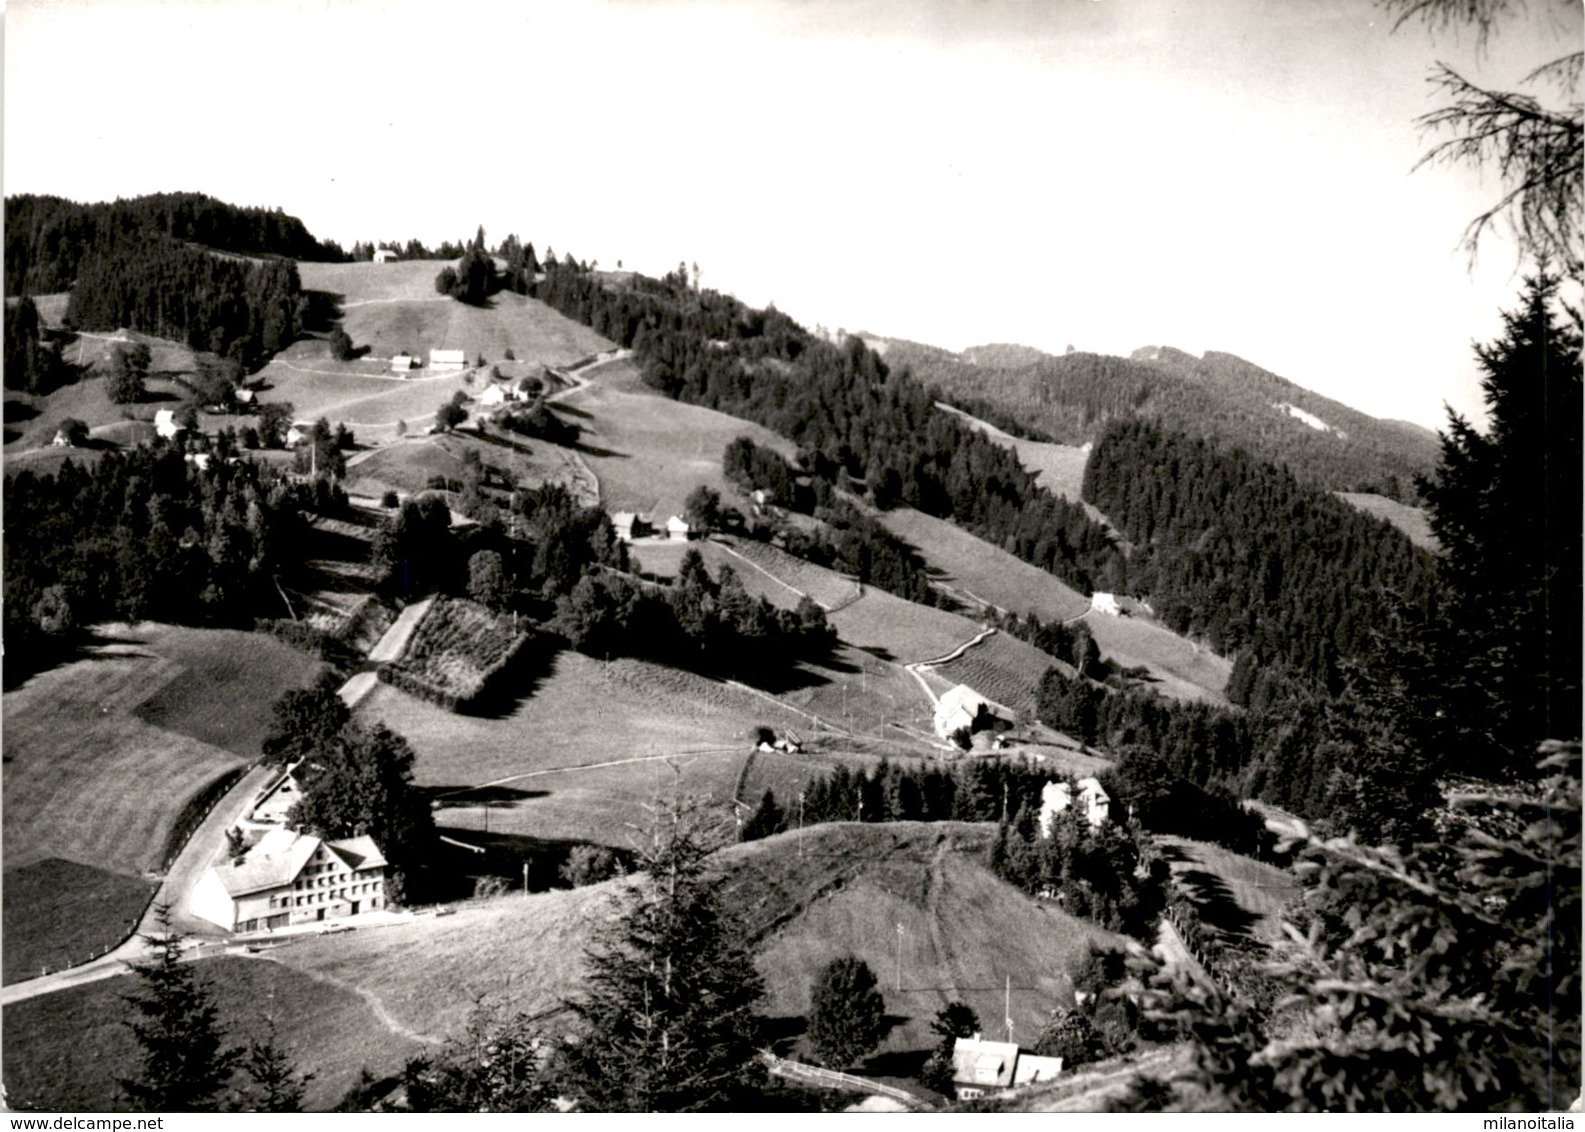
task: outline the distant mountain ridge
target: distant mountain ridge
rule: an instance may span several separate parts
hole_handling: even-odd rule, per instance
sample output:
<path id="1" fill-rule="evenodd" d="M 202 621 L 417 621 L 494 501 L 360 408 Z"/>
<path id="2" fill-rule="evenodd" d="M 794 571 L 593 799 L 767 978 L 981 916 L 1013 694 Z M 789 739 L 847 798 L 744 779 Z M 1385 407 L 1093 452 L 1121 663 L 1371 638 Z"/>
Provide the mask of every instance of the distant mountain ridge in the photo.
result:
<path id="1" fill-rule="evenodd" d="M 1135 417 L 1155 420 L 1176 431 L 1243 448 L 1269 462 L 1286 465 L 1304 482 L 1332 491 L 1369 491 L 1405 502 L 1414 502 L 1414 476 L 1431 472 L 1440 447 L 1435 433 L 1404 421 L 1383 421 L 1307 389 L 1231 353 L 1208 351 L 1201 358 L 1169 346 L 1143 347 L 1127 358 L 1074 351 L 1058 357 L 1024 346 L 997 344 L 973 347 L 960 354 L 904 340 L 864 336 L 884 352 L 889 365 L 909 367 L 917 378 L 939 390 L 943 397 L 1010 430 L 1075 446 L 1094 442 L 1110 420 Z"/>

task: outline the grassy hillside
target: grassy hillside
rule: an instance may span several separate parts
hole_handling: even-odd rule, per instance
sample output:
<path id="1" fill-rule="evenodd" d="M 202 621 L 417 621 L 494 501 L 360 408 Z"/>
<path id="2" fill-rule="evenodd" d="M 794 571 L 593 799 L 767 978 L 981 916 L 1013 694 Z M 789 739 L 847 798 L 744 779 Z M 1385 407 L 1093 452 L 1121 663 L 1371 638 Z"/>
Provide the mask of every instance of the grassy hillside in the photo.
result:
<path id="1" fill-rule="evenodd" d="M 734 901 L 747 906 L 753 919 L 752 937 L 761 940 L 758 965 L 767 982 L 770 1014 L 795 1018 L 807 1014 L 810 987 L 826 962 L 845 954 L 857 954 L 876 971 L 894 1027 L 883 1042 L 881 1057 L 926 1049 L 936 1042 L 928 1023 L 944 1004 L 957 999 L 971 1004 L 990 1033 L 1001 1037 L 1004 997 L 1010 978 L 1015 1039 L 1032 1040 L 1053 1009 L 1072 1005 L 1072 988 L 1067 973 L 1091 942 L 1121 944 L 1119 938 L 1031 898 L 992 875 L 983 862 L 991 827 L 951 823 L 902 823 L 874 826 L 848 823 L 806 830 L 803 857 L 797 856 L 799 834 L 788 834 L 740 847 L 730 859 Z M 902 932 L 901 990 L 897 989 L 898 924 Z"/>
<path id="2" fill-rule="evenodd" d="M 1339 492 L 1338 497 L 1358 509 L 1390 523 L 1408 537 L 1413 544 L 1434 554 L 1440 552 L 1440 545 L 1432 531 L 1426 512 L 1421 508 L 1409 506 L 1373 493 L 1361 493 Z"/>
<path id="3" fill-rule="evenodd" d="M 6 896 L 6 967 L 8 976 L 36 972 L 42 961 L 58 965 L 59 948 L 74 939 L 79 961 L 94 943 L 118 943 L 128 930 L 135 887 L 147 887 L 149 874 L 159 872 L 182 811 L 194 797 L 256 755 L 274 700 L 286 689 L 306 685 L 320 668 L 319 662 L 270 638 L 230 631 L 186 629 L 146 622 L 138 627 L 104 626 L 84 658 L 41 673 L 5 695 L 3 836 Z M 117 917 L 87 920 L 94 930 L 84 937 L 82 912 L 100 902 Z M 70 861 L 91 871 L 59 865 Z"/>
<path id="4" fill-rule="evenodd" d="M 388 1027 L 370 1003 L 355 989 L 269 961 L 228 957 L 202 963 L 201 975 L 215 987 L 220 1019 L 234 1042 L 245 1043 L 250 1036 L 261 1036 L 265 1010 L 273 1008 L 277 1021 L 277 1042 L 298 1068 L 315 1073 L 307 1088 L 306 1107 L 311 1111 L 328 1111 L 359 1083 L 360 1072 L 367 1066 L 381 1074 L 391 1072 L 425 1048 L 421 1042 Z M 125 1022 L 131 1013 L 121 996 L 134 992 L 133 979 L 122 976 L 19 1002 L 4 1008 L 4 1079 L 10 1105 L 60 1111 L 125 1111 L 115 1080 L 137 1071 L 137 1046 Z"/>
<path id="5" fill-rule="evenodd" d="M 682 514 L 687 495 L 698 485 L 708 485 L 728 497 L 736 495 L 721 475 L 722 450 L 734 439 L 743 435 L 790 458 L 796 454 L 795 445 L 764 428 L 715 411 L 667 399 L 642 384 L 636 364 L 625 360 L 590 369 L 589 384 L 560 398 L 558 408 L 583 427 L 583 455 L 599 479 L 601 501 L 609 511 L 625 510 L 643 514 L 662 524 L 672 514 Z"/>
<path id="6" fill-rule="evenodd" d="M 556 839 L 597 841 L 625 847 L 628 822 L 642 821 L 644 805 L 671 789 L 674 777 L 667 760 L 679 767 L 683 788 L 729 804 L 755 728 L 760 726 L 809 728 L 806 718 L 752 692 L 646 662 L 626 659 L 606 663 L 569 651 L 557 654 L 511 711 L 499 718 L 456 715 L 381 684 L 358 709 L 363 718 L 382 720 L 407 738 L 417 753 L 416 781 L 440 795 L 462 791 L 437 816 L 441 824 L 458 829 L 484 829 L 484 798 L 466 792 L 489 782 L 502 787 L 488 796 L 490 831 Z"/>
<path id="7" fill-rule="evenodd" d="M 990 874 L 981 861 L 991 828 L 957 823 L 833 824 L 730 848 L 718 858 L 728 905 L 743 916 L 769 992 L 762 1008 L 796 1035 L 807 1007 L 809 986 L 822 965 L 839 954 L 860 954 L 881 977 L 889 1013 L 897 1019 L 882 1052 L 920 1051 L 934 1042 L 927 1026 L 935 1011 L 952 999 L 968 1001 L 988 1024 L 1001 1020 L 1006 979 L 1012 978 L 1015 1035 L 1031 1038 L 1052 1009 L 1072 1002 L 1067 970 L 1091 940 L 1118 942 L 1112 936 L 1021 893 Z M 474 993 L 487 992 L 530 1014 L 553 1009 L 581 988 L 582 954 L 592 931 L 612 915 L 620 880 L 582 889 L 470 902 L 450 916 L 348 935 L 305 940 L 276 953 L 284 966 L 342 982 L 375 1000 L 394 1023 L 433 1038 L 454 1032 L 464 1023 Z M 897 923 L 904 926 L 903 990 L 894 990 Z"/>
<path id="8" fill-rule="evenodd" d="M 1225 690 L 1233 667 L 1230 660 L 1215 653 L 1207 646 L 1198 645 L 1147 618 L 1117 617 L 1091 612 L 1084 619 L 1104 658 L 1126 668 L 1143 667 L 1149 670 L 1149 680 L 1158 692 L 1178 699 L 1225 703 Z"/>
<path id="9" fill-rule="evenodd" d="M 948 522 L 907 507 L 879 513 L 877 517 L 889 531 L 913 545 L 939 574 L 933 580 L 964 600 L 989 604 L 1016 614 L 1034 613 L 1043 621 L 1066 621 L 1083 615 L 1090 606 L 1089 596 L 1078 593 L 1047 572 L 1029 564 Z"/>

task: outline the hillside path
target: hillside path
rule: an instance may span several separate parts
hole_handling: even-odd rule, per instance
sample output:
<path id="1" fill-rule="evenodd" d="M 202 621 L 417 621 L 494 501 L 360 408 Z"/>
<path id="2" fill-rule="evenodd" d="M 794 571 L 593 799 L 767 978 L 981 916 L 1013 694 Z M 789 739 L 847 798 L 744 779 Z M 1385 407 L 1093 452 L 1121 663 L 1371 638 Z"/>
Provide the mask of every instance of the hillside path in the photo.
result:
<path id="1" fill-rule="evenodd" d="M 251 957 L 267 962 L 274 962 L 288 970 L 305 976 L 315 981 L 358 996 L 367 1004 L 378 1021 L 394 1034 L 418 1043 L 432 1046 L 444 1044 L 442 1038 L 410 1029 L 393 1016 L 379 997 L 366 988 L 350 983 L 311 968 L 285 964 L 273 956 L 260 955 Z"/>

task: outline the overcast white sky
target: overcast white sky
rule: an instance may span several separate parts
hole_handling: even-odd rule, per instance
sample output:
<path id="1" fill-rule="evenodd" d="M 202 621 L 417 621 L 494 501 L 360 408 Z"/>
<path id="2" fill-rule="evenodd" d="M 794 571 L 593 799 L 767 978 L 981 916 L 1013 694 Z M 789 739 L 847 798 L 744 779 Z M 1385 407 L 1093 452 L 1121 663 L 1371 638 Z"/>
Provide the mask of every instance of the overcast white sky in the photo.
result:
<path id="1" fill-rule="evenodd" d="M 492 244 L 511 230 L 537 246 L 658 274 L 681 260 L 700 263 L 705 283 L 759 305 L 771 301 L 802 322 L 903 337 L 955 349 L 997 341 L 1125 354 L 1144 344 L 1230 351 L 1370 413 L 1440 427 L 1443 401 L 1481 420 L 1470 341 L 1492 338 L 1519 285 L 1513 248 L 1493 241 L 1472 273 L 1457 244 L 1465 223 L 1496 195 L 1495 181 L 1451 169 L 1410 170 L 1425 147 L 1412 119 L 1435 104 L 1424 78 L 1437 58 L 1504 89 L 1580 39 L 1578 0 L 1537 0 L 1477 60 L 1472 41 L 1391 26 L 1369 0 L 629 0 L 490 3 L 10 0 L 5 21 L 5 190 L 97 200 L 163 190 L 199 190 L 239 204 L 279 206 L 334 240 L 467 238 L 481 222 Z"/>

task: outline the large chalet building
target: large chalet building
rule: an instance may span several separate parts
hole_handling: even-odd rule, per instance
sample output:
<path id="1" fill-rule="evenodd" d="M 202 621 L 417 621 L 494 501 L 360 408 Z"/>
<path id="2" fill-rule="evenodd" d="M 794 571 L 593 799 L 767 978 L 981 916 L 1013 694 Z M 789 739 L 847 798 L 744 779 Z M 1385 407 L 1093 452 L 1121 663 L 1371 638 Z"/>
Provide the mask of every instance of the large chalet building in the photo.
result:
<path id="1" fill-rule="evenodd" d="M 386 908 L 385 879 L 386 860 L 370 836 L 330 841 L 279 826 L 272 828 L 240 857 L 214 865 L 204 874 L 191 893 L 190 906 L 194 914 L 233 932 L 248 932 L 340 918 Z"/>

